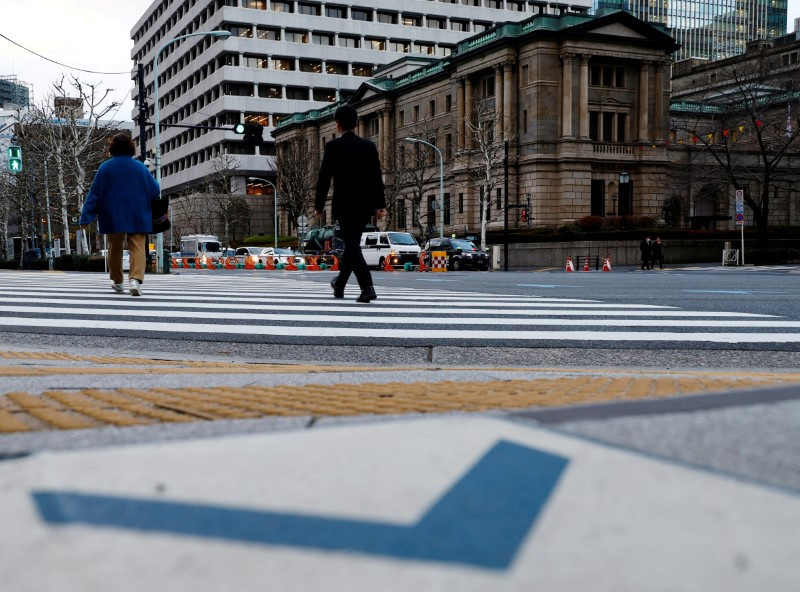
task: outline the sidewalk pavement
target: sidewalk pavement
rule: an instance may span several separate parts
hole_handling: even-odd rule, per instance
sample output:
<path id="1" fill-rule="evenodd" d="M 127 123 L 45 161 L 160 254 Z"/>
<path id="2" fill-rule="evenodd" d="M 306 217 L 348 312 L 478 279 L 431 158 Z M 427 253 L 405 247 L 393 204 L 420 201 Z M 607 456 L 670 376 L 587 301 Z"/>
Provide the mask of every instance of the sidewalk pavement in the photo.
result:
<path id="1" fill-rule="evenodd" d="M 800 373 L 772 373 L 656 372 L 649 371 L 406 367 L 395 369 L 355 366 L 338 373 L 302 365 L 194 363 L 132 356 L 57 356 L 43 352 L 4 352 L 0 412 L 30 429 L 0 434 L 0 523 L 0 590 L 11 592 L 141 590 L 197 591 L 242 590 L 566 590 L 795 590 L 800 579 L 800 440 Z M 55 424 L 80 419 L 89 425 L 68 430 Z M 222 417 L 224 411 L 249 410 L 251 417 Z M 141 417 L 148 421 L 121 427 L 121 418 Z M 158 420 L 157 411 L 185 421 Z"/>

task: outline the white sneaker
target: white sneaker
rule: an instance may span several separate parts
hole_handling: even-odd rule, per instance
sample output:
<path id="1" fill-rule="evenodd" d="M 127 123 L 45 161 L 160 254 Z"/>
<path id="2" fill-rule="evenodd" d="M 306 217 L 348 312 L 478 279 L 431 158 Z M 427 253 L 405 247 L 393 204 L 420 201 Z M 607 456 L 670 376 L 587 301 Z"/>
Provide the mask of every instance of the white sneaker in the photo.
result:
<path id="1" fill-rule="evenodd" d="M 112 290 L 116 293 L 122 293 L 124 292 L 123 285 L 122 283 L 112 283 Z"/>
<path id="2" fill-rule="evenodd" d="M 131 296 L 142 296 L 141 282 L 139 280 L 131 279 L 129 283 L 129 288 Z"/>

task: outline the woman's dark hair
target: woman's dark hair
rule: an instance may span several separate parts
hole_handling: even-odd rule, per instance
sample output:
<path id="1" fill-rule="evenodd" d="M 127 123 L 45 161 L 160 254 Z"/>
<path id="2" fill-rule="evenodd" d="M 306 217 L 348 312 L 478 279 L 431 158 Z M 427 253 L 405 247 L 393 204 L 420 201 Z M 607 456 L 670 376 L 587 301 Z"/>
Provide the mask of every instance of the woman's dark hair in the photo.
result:
<path id="1" fill-rule="evenodd" d="M 109 143 L 108 151 L 111 156 L 125 155 L 134 156 L 136 152 L 136 147 L 131 137 L 123 133 L 119 133 L 112 137 Z"/>

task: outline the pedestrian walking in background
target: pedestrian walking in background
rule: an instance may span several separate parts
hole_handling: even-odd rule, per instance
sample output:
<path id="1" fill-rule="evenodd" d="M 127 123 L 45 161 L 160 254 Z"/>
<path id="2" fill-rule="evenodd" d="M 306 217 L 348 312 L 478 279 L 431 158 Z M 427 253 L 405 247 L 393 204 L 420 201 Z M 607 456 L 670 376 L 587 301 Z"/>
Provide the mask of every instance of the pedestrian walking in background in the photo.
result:
<path id="1" fill-rule="evenodd" d="M 641 258 L 641 270 L 652 269 L 652 244 L 650 236 L 646 236 L 640 244 Z"/>
<path id="2" fill-rule="evenodd" d="M 352 272 L 356 276 L 361 292 L 355 301 L 366 303 L 377 298 L 372 281 L 371 274 L 365 261 L 360 246 L 361 235 L 373 214 L 379 220 L 385 216 L 385 199 L 380 162 L 376 146 L 373 142 L 358 136 L 354 133 L 357 121 L 357 112 L 352 106 L 344 105 L 336 110 L 334 117 L 340 137 L 326 143 L 316 186 L 315 214 L 318 218 L 324 209 L 330 184 L 333 180 L 332 217 L 339 225 L 344 245 L 339 274 L 331 282 L 334 298 L 343 298 L 345 286 Z"/>
<path id="3" fill-rule="evenodd" d="M 123 293 L 123 280 L 122 259 L 125 237 L 130 254 L 129 289 L 132 296 L 141 296 L 146 264 L 146 238 L 153 228 L 151 202 L 159 198 L 159 186 L 146 166 L 134 158 L 136 149 L 132 139 L 125 134 L 120 133 L 111 138 L 108 148 L 110 158 L 100 165 L 83 205 L 79 223 L 85 228 L 97 218 L 100 233 L 108 236 L 108 266 L 114 292 Z"/>
<path id="4" fill-rule="evenodd" d="M 656 237 L 655 241 L 652 243 L 652 247 L 651 270 L 657 261 L 659 269 L 663 269 L 663 245 L 660 237 Z"/>

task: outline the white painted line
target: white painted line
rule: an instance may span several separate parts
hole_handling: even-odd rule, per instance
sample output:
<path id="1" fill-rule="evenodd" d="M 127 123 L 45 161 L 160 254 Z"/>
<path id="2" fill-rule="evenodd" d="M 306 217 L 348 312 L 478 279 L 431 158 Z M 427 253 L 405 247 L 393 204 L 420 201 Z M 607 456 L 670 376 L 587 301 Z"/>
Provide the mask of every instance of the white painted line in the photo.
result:
<path id="1" fill-rule="evenodd" d="M 630 332 L 576 331 L 569 330 L 555 331 L 520 331 L 515 329 L 507 331 L 444 330 L 381 329 L 313 326 L 252 326 L 193 323 L 147 323 L 117 320 L 113 321 L 65 319 L 58 320 L 20 317 L 0 318 L 0 326 L 27 327 L 43 327 L 147 332 L 227 334 L 241 335 L 246 327 L 246 335 L 309 337 L 349 337 L 435 340 L 440 339 L 463 340 L 538 341 L 548 340 L 563 341 L 605 341 L 610 342 L 633 341 L 643 341 L 737 343 L 800 343 L 800 333 L 692 333 L 657 331 Z"/>
<path id="2" fill-rule="evenodd" d="M 333 317 L 329 314 L 310 313 L 298 314 L 286 314 L 264 313 L 242 308 L 235 313 L 236 319 L 244 323 L 257 321 L 268 322 L 316 323 L 359 324 L 397 324 L 494 326 L 500 324 L 507 327 L 523 325 L 544 326 L 563 326 L 568 322 L 569 326 L 632 327 L 775 328 L 787 329 L 800 327 L 800 321 L 760 320 L 704 320 L 590 319 L 546 319 L 538 318 L 502 319 L 446 316 L 400 316 L 403 311 L 397 310 L 395 316 L 355 315 Z M 0 305 L 0 312 L 88 316 L 110 316 L 152 318 L 215 319 L 232 320 L 232 314 L 205 310 L 201 311 L 169 310 L 87 309 L 63 307 L 51 307 L 41 310 L 25 306 L 14 306 Z M 556 311 L 549 314 L 560 314 Z"/>

